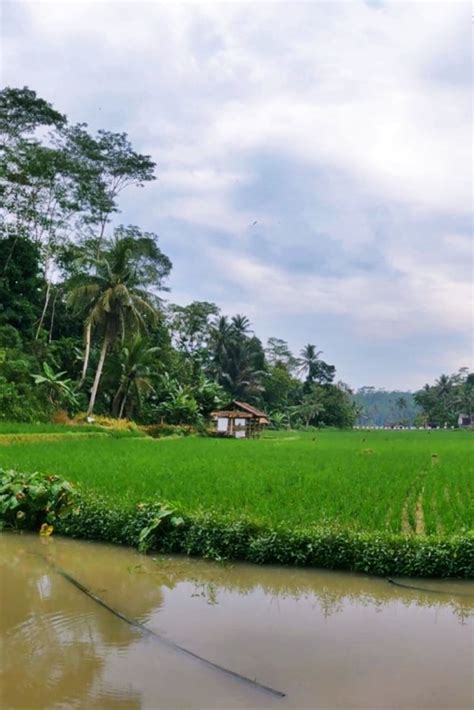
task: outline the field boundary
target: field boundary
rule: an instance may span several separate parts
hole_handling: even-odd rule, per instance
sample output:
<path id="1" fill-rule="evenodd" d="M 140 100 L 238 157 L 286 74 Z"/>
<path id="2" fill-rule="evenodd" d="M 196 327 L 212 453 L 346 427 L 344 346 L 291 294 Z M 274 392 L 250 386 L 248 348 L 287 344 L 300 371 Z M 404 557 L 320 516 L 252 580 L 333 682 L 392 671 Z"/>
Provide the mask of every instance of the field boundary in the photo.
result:
<path id="1" fill-rule="evenodd" d="M 30 433 L 18 434 L 14 433 L 10 434 L 0 434 L 0 445 L 7 445 L 17 443 L 32 443 L 40 441 L 52 441 L 67 440 L 79 438 L 85 439 L 88 438 L 101 438 L 110 436 L 109 432 L 99 431 L 94 432 L 63 432 L 65 433 L 47 432 Z"/>
<path id="2" fill-rule="evenodd" d="M 178 553 L 220 561 L 244 561 L 259 564 L 275 564 L 343 570 L 379 576 L 474 578 L 474 532 L 445 536 L 357 532 L 333 527 L 318 527 L 302 529 L 292 529 L 282 526 L 272 528 L 257 524 L 245 518 L 230 518 L 210 512 L 197 515 L 182 514 L 179 526 L 174 526 L 165 521 L 155 529 L 148 542 L 147 551 L 166 553 Z M 110 501 L 81 495 L 79 510 L 58 522 L 56 532 L 69 537 L 140 547 L 141 533 L 156 521 L 160 510 L 168 509 L 167 503 L 143 504 L 130 509 L 111 506 Z"/>

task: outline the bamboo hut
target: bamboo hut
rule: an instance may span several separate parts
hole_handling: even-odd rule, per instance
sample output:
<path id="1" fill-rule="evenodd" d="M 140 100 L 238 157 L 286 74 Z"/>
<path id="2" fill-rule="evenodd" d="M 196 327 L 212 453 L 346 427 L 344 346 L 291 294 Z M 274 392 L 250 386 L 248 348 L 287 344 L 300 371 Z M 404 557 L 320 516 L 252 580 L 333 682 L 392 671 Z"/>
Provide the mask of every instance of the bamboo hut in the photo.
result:
<path id="1" fill-rule="evenodd" d="M 217 436 L 239 438 L 255 438 L 259 436 L 264 427 L 270 423 L 266 413 L 244 402 L 234 401 L 231 408 L 212 412 L 211 416 L 215 423 Z"/>

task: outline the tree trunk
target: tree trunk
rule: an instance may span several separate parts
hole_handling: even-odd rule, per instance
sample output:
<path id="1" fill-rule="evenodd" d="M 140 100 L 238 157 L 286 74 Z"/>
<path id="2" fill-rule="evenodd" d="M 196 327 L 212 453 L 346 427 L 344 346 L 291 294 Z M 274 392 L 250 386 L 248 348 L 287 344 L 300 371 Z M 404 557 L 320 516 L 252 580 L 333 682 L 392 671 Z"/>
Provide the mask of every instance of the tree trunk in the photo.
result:
<path id="1" fill-rule="evenodd" d="M 123 386 L 123 381 L 119 386 L 115 395 L 112 402 L 112 416 L 120 418 L 119 412 L 121 409 L 120 403 L 123 398 L 122 394 L 124 389 Z"/>
<path id="2" fill-rule="evenodd" d="M 52 310 L 50 324 L 48 340 L 49 344 L 50 343 L 52 342 L 52 338 L 54 323 L 55 315 L 56 303 L 58 295 L 57 289 L 53 299 L 52 306 Z"/>
<path id="3" fill-rule="evenodd" d="M 48 281 L 47 286 L 44 305 L 41 317 L 38 326 L 36 333 L 35 339 L 38 340 L 39 336 L 45 317 L 49 303 L 51 287 L 51 281 Z"/>
<path id="4" fill-rule="evenodd" d="M 16 235 L 13 242 L 10 252 L 5 262 L 3 269 L 3 275 L 5 275 L 13 255 L 14 250 L 18 240 L 18 235 Z"/>
<path id="5" fill-rule="evenodd" d="M 119 415 L 119 419 L 121 419 L 122 418 L 125 405 L 129 392 L 129 390 L 127 390 L 124 394 L 120 408 Z"/>
<path id="6" fill-rule="evenodd" d="M 100 257 L 102 242 L 109 213 L 106 213 L 103 217 L 101 223 L 101 228 L 97 244 L 96 257 L 98 260 Z"/>
<path id="7" fill-rule="evenodd" d="M 80 388 L 83 384 L 85 380 L 87 372 L 88 365 L 90 353 L 91 339 L 91 325 L 92 324 L 88 323 L 85 328 L 85 347 L 83 367 L 81 377 L 78 387 Z"/>
<path id="8" fill-rule="evenodd" d="M 109 343 L 109 338 L 107 334 L 104 337 L 99 360 L 91 392 L 91 395 L 87 412 L 87 415 L 91 415 L 93 411 L 94 406 L 99 384 L 100 381 Z"/>

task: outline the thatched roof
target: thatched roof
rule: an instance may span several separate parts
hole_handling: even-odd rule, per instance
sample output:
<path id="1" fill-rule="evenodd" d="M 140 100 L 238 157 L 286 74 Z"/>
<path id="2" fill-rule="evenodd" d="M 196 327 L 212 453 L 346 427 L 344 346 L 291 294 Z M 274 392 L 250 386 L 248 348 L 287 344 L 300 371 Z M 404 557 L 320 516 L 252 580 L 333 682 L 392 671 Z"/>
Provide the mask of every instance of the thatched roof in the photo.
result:
<path id="1" fill-rule="evenodd" d="M 233 403 L 237 409 L 229 410 L 220 410 L 211 412 L 211 416 L 214 417 L 239 418 L 258 419 L 261 424 L 268 424 L 269 420 L 266 413 L 244 402 L 234 401 Z"/>
<path id="2" fill-rule="evenodd" d="M 260 410 L 247 403 L 238 401 L 234 401 L 234 404 L 242 409 L 247 412 L 257 417 L 262 417 L 267 418 L 267 414 L 264 412 Z"/>

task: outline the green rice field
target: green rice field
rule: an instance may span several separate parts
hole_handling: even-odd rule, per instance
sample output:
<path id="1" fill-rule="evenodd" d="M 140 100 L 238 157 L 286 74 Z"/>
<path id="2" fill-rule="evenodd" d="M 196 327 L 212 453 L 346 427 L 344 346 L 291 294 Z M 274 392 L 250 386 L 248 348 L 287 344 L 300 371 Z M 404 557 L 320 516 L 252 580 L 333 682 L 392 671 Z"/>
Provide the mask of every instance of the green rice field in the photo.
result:
<path id="1" fill-rule="evenodd" d="M 129 507 L 141 501 L 161 500 L 174 501 L 184 512 L 209 511 L 247 517 L 253 521 L 273 526 L 283 523 L 296 528 L 328 523 L 356 530 L 428 535 L 460 533 L 474 528 L 473 485 L 473 434 L 465 431 L 323 431 L 319 432 L 270 433 L 258 440 L 226 440 L 195 437 L 157 440 L 149 438 L 73 437 L 67 435 L 52 440 L 39 435 L 23 441 L 3 441 L 0 447 L 0 467 L 59 474 L 84 489 L 107 497 L 112 503 Z"/>

